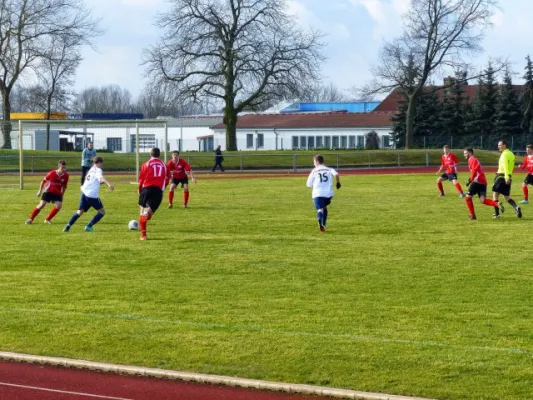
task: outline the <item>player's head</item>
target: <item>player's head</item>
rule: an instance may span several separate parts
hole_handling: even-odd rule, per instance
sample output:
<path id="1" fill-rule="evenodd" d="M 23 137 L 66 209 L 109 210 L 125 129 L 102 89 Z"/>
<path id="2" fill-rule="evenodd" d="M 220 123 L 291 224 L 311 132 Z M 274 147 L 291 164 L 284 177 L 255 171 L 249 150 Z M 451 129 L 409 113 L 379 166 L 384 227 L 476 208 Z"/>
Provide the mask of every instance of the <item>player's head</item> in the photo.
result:
<path id="1" fill-rule="evenodd" d="M 160 149 L 156 147 L 152 148 L 152 149 L 150 153 L 150 156 L 156 158 L 160 157 Z"/>
<path id="2" fill-rule="evenodd" d="M 176 150 L 172 152 L 172 159 L 174 160 L 178 160 L 179 158 L 179 151 Z"/>
<path id="3" fill-rule="evenodd" d="M 93 143 L 91 142 L 90 141 L 87 145 L 88 148 L 92 150 L 93 148 Z"/>
<path id="4" fill-rule="evenodd" d="M 94 157 L 93 162 L 96 166 L 96 164 L 100 164 L 100 166 L 103 162 L 103 158 L 99 156 L 95 156 L 97 157 Z"/>
<path id="5" fill-rule="evenodd" d="M 526 151 L 528 155 L 533 155 L 533 144 L 528 144 L 526 147 Z"/>
<path id="6" fill-rule="evenodd" d="M 447 144 L 443 146 L 443 150 L 444 154 L 449 154 L 450 150 L 449 144 L 448 146 Z"/>
<path id="7" fill-rule="evenodd" d="M 465 159 L 468 159 L 474 155 L 474 150 L 471 148 L 465 148 L 464 151 L 464 155 Z"/>
<path id="8" fill-rule="evenodd" d="M 62 160 L 61 159 L 58 163 L 58 172 L 59 170 L 61 172 L 66 171 L 67 167 L 66 166 L 66 161 Z"/>
<path id="9" fill-rule="evenodd" d="M 498 149 L 500 152 L 506 150 L 508 145 L 506 141 L 504 140 L 500 140 L 498 143 Z"/>
<path id="10" fill-rule="evenodd" d="M 324 157 L 321 155 L 315 155 L 314 158 L 314 164 L 315 166 L 324 164 Z"/>

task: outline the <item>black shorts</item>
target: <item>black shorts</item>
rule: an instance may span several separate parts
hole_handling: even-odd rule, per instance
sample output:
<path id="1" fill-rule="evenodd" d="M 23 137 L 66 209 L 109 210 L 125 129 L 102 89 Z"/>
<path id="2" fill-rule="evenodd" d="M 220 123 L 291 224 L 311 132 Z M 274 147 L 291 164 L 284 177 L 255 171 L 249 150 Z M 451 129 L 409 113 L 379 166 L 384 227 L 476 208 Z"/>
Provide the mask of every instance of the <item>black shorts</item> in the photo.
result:
<path id="1" fill-rule="evenodd" d="M 450 181 L 457 180 L 457 174 L 455 173 L 445 173 L 441 175 L 441 178 L 444 180 L 448 180 Z"/>
<path id="2" fill-rule="evenodd" d="M 477 195 L 480 197 L 486 197 L 487 185 L 476 182 L 472 182 L 468 188 L 467 195 L 471 197 Z"/>
<path id="3" fill-rule="evenodd" d="M 182 188 L 186 183 L 188 186 L 188 178 L 187 176 L 184 178 L 178 179 L 173 177 L 171 183 L 177 186 L 181 183 L 182 184 Z"/>
<path id="4" fill-rule="evenodd" d="M 52 203 L 58 202 L 62 202 L 63 200 L 63 196 L 46 192 L 43 194 L 41 199 L 44 201 Z"/>
<path id="5" fill-rule="evenodd" d="M 524 184 L 529 185 L 533 185 L 533 175 L 529 174 L 528 174 L 524 180 Z"/>
<path id="6" fill-rule="evenodd" d="M 151 208 L 152 212 L 156 213 L 155 212 L 159 207 L 162 201 L 163 196 L 163 192 L 160 188 L 151 186 L 149 187 L 143 188 L 140 194 L 139 199 L 138 205 L 144 208 L 149 207 Z"/>
<path id="7" fill-rule="evenodd" d="M 507 184 L 505 180 L 505 178 L 503 174 L 496 174 L 496 175 L 492 189 L 493 192 L 496 192 L 501 194 L 505 196 L 509 196 L 510 195 L 511 187 L 511 183 Z"/>

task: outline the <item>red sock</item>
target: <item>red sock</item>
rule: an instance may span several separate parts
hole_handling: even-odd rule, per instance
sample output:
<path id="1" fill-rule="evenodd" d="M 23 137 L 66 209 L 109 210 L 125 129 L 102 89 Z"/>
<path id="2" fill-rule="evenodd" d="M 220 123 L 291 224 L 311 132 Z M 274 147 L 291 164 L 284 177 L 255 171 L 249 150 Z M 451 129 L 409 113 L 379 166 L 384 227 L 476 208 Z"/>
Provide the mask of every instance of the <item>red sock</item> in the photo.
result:
<path id="1" fill-rule="evenodd" d="M 443 187 L 442 182 L 438 182 L 438 188 L 440 192 L 441 195 L 444 195 Z"/>
<path id="2" fill-rule="evenodd" d="M 498 207 L 499 205 L 498 201 L 487 199 L 485 199 L 482 203 L 488 206 Z"/>
<path id="3" fill-rule="evenodd" d="M 184 192 L 184 205 L 187 205 L 188 204 L 189 196 L 189 192 L 187 191 L 188 192 Z"/>
<path id="4" fill-rule="evenodd" d="M 527 186 L 523 186 L 522 189 L 524 197 L 524 200 L 528 201 L 528 188 Z"/>
<path id="5" fill-rule="evenodd" d="M 146 228 L 147 222 L 146 217 L 140 215 L 139 222 L 141 233 L 142 236 L 146 236 Z"/>
<path id="6" fill-rule="evenodd" d="M 168 197 L 169 204 L 171 204 L 172 206 L 174 197 L 174 192 L 169 192 Z"/>
<path id="7" fill-rule="evenodd" d="M 50 221 L 59 211 L 60 210 L 55 207 L 54 206 L 46 218 L 46 220 Z"/>
<path id="8" fill-rule="evenodd" d="M 41 209 L 35 208 L 34 209 L 31 214 L 30 217 L 31 220 L 34 220 L 37 215 L 39 214 L 40 210 Z"/>
<path id="9" fill-rule="evenodd" d="M 463 191 L 461 186 L 460 183 L 456 183 L 455 186 L 459 193 L 462 194 L 463 194 Z"/>
<path id="10" fill-rule="evenodd" d="M 475 217 L 475 212 L 473 202 L 471 197 L 466 197 L 466 204 L 470 212 L 470 215 L 473 217 Z"/>

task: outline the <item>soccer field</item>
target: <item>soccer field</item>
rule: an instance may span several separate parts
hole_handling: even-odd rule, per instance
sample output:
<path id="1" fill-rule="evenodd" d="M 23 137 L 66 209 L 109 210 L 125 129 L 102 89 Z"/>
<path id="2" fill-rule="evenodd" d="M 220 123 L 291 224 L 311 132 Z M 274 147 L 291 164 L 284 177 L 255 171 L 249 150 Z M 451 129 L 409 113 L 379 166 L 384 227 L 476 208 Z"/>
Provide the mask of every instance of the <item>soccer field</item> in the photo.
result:
<path id="1" fill-rule="evenodd" d="M 82 230 L 95 211 L 84 214 L 67 234 L 60 231 L 79 204 L 78 176 L 73 176 L 61 211 L 50 226 L 42 223 L 51 206 L 43 210 L 32 225 L 23 225 L 37 201 L 38 177 L 30 177 L 24 190 L 0 190 L 2 233 L 2 258 L 0 270 L 0 350 L 288 382 L 313 384 L 367 391 L 445 399 L 530 399 L 533 386 L 533 277 L 529 251 L 533 209 L 523 206 L 524 219 L 519 220 L 510 209 L 498 220 L 492 219 L 492 209 L 475 201 L 477 221 L 469 221 L 466 205 L 449 182 L 443 182 L 448 196 L 439 199 L 434 175 L 341 175 L 342 188 L 334 194 L 326 233 L 319 232 L 309 190 L 305 186 L 305 176 L 235 179 L 230 174 L 214 180 L 198 174 L 199 184 L 191 184 L 189 209 L 180 208 L 182 193 L 177 190 L 173 209 L 166 209 L 166 198 L 148 226 L 148 242 L 139 242 L 139 233 L 127 231 L 127 223 L 138 215 L 136 186 L 119 177 L 107 176 L 117 190 L 100 189 L 107 214 L 91 234 Z M 514 200 L 522 199 L 518 178 L 512 187 Z"/>

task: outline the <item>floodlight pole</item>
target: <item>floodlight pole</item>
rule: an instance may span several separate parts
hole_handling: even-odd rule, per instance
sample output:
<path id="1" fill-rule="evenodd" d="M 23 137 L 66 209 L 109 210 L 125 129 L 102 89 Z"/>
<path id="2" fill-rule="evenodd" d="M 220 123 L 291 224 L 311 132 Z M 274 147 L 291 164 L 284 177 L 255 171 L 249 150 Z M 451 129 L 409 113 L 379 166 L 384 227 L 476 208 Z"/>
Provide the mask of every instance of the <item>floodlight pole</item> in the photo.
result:
<path id="1" fill-rule="evenodd" d="M 23 136 L 22 125 L 22 120 L 19 120 L 19 131 L 18 135 L 19 155 L 19 181 L 20 189 L 22 190 L 24 189 L 23 174 L 23 139 L 22 134 Z"/>

